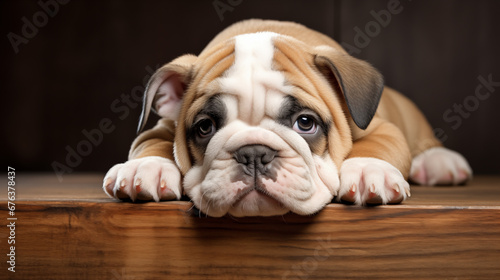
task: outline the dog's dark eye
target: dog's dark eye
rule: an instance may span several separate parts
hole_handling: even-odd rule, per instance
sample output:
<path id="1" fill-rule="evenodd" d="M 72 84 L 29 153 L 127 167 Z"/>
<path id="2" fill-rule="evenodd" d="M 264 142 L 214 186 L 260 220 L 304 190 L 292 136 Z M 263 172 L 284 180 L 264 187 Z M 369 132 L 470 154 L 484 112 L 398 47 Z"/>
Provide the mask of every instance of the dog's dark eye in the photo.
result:
<path id="1" fill-rule="evenodd" d="M 317 130 L 317 126 L 316 121 L 312 117 L 305 115 L 300 115 L 295 122 L 293 126 L 294 131 L 295 131 L 302 134 L 314 134 Z"/>
<path id="2" fill-rule="evenodd" d="M 198 135 L 203 138 L 209 137 L 213 135 L 214 134 L 216 130 L 214 121 L 211 119 L 210 119 L 206 118 L 208 119 L 204 119 L 200 120 L 197 124 L 197 127 Z"/>

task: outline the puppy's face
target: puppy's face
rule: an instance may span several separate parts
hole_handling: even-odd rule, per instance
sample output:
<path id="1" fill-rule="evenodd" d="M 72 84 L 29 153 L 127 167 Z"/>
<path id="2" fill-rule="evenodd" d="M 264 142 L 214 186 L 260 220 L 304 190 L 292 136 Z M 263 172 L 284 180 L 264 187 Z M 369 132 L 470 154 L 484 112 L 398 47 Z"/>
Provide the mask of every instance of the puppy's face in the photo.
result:
<path id="1" fill-rule="evenodd" d="M 264 216 L 285 214 L 290 211 L 301 215 L 314 214 L 331 201 L 339 186 L 337 166 L 346 155 L 351 147 L 350 133 L 345 115 L 335 89 L 314 62 L 315 57 L 301 43 L 274 33 L 265 32 L 238 36 L 197 58 L 189 57 L 189 71 L 185 73 L 177 71 L 173 74 L 165 71 L 159 82 L 152 82 L 151 87 L 157 87 L 154 101 L 157 111 L 161 116 L 168 117 L 175 112 L 171 118 L 177 121 L 174 149 L 176 160 L 184 174 L 184 191 L 201 211 L 210 216 L 218 217 L 227 214 L 235 216 Z M 177 109 L 172 100 L 179 100 Z"/>

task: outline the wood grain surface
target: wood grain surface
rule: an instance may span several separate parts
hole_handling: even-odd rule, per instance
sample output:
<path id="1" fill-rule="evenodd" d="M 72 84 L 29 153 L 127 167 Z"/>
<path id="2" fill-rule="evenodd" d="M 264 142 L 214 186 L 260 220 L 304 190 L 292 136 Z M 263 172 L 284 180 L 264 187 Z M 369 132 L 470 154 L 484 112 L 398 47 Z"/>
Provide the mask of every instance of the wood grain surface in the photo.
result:
<path id="1" fill-rule="evenodd" d="M 434 188 L 428 187 L 414 187 L 411 199 L 403 204 L 366 208 L 332 203 L 316 215 L 304 217 L 291 214 L 268 218 L 210 218 L 197 216 L 188 201 L 137 204 L 116 202 L 106 197 L 99 188 L 102 175 L 71 175 L 61 183 L 46 175 L 27 175 L 18 177 L 16 208 L 16 273 L 7 272 L 6 255 L 9 249 L 6 240 L 9 234 L 5 227 L 0 231 L 1 279 L 276 279 L 497 279 L 500 275 L 500 177 L 478 177 L 467 186 Z M 8 217 L 6 197 L 2 192 L 0 212 L 4 220 Z"/>

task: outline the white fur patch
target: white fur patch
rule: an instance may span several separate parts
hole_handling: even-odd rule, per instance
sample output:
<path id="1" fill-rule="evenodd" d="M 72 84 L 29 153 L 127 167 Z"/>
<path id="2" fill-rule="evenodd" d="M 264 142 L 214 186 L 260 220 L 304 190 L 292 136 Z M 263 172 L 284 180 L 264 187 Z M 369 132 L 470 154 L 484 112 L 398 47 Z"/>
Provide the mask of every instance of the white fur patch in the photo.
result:
<path id="1" fill-rule="evenodd" d="M 377 204 L 395 203 L 400 202 L 405 199 L 410 193 L 409 184 L 404 178 L 399 170 L 387 162 L 376 158 L 360 158 L 347 159 L 343 163 L 340 172 L 340 187 L 339 198 L 358 204 L 374 203 Z"/>
<path id="2" fill-rule="evenodd" d="M 291 89 L 285 85 L 285 78 L 282 72 L 272 70 L 274 53 L 273 38 L 280 35 L 270 32 L 261 32 L 241 35 L 235 37 L 235 61 L 223 78 L 218 79 L 222 92 L 236 96 L 239 100 L 239 119 L 253 125 L 259 123 L 266 114 L 266 93 L 271 90 L 283 93 L 288 93 Z"/>
<path id="3" fill-rule="evenodd" d="M 437 185 L 441 184 L 446 185 L 463 183 L 472 178 L 472 171 L 466 159 L 461 154 L 443 147 L 435 147 L 425 151 L 413 159 L 410 174 L 410 179 L 414 182 L 423 185 Z"/>

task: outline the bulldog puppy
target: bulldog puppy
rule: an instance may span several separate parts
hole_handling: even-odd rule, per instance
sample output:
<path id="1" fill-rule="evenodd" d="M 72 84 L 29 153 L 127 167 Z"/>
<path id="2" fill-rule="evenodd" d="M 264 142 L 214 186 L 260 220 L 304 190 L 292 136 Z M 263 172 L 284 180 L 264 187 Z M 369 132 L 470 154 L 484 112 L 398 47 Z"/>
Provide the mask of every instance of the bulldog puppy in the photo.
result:
<path id="1" fill-rule="evenodd" d="M 248 20 L 234 24 L 215 37 L 199 55 L 184 55 L 163 66 L 152 77 L 146 89 L 139 131 L 143 129 L 152 108 L 162 118 L 154 128 L 140 134 L 133 144 L 127 162 L 116 165 L 105 176 L 103 189 L 109 196 L 121 199 L 161 201 L 179 199 L 184 192 L 199 210 L 209 216 L 218 217 L 228 214 L 235 216 L 259 216 L 282 215 L 290 211 L 302 215 L 314 214 L 335 198 L 358 204 L 376 204 L 399 203 L 410 195 L 408 179 L 420 184 L 461 184 L 471 178 L 472 172 L 466 160 L 459 154 L 443 147 L 435 137 L 425 118 L 412 102 L 392 89 L 385 87 L 381 74 L 370 65 L 349 55 L 331 38 L 296 23 L 258 20 Z"/>

